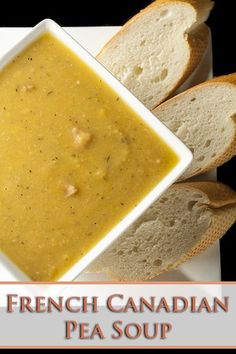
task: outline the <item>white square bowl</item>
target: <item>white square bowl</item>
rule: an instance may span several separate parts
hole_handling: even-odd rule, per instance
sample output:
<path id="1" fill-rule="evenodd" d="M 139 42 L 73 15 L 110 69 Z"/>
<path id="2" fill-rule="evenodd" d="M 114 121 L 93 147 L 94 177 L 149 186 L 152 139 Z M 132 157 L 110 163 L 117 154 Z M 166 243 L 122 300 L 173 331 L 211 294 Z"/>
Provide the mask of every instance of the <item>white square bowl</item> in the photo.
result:
<path id="1" fill-rule="evenodd" d="M 140 202 L 134 209 L 126 215 L 120 223 L 119 223 L 107 234 L 80 260 L 65 273 L 58 281 L 72 281 L 99 255 L 113 242 L 156 200 L 167 190 L 167 188 L 177 180 L 190 164 L 192 160 L 192 154 L 188 148 L 159 120 L 127 89 L 108 71 L 64 30 L 56 23 L 49 19 L 45 19 L 37 25 L 22 39 L 1 58 L 0 63 L 0 71 L 26 48 L 45 33 L 50 33 L 78 56 L 82 60 L 105 82 L 125 101 L 151 129 L 178 155 L 179 159 L 177 164 Z M 12 276 L 15 281 L 31 281 L 31 279 L 26 275 L 9 259 L 4 254 L 0 253 L 0 261 L 2 266 L 6 267 L 8 271 Z"/>

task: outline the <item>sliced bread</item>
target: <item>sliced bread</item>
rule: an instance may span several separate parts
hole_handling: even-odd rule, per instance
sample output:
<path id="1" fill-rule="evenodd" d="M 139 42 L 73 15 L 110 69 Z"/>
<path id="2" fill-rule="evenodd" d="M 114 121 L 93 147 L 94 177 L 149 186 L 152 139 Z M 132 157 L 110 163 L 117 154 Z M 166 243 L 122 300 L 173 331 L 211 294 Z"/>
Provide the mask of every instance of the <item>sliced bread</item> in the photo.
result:
<path id="1" fill-rule="evenodd" d="M 191 165 L 180 179 L 187 179 L 195 175 L 204 173 L 221 165 L 232 158 L 236 153 L 236 73 L 209 80 L 186 91 L 165 102 L 156 108 L 153 113 L 188 146 L 193 153 L 194 158 Z"/>
<path id="2" fill-rule="evenodd" d="M 132 226 L 110 247 L 85 270 L 94 273 L 104 272 L 109 274 L 113 279 L 127 281 L 141 281 L 151 279 L 161 273 L 174 268 L 185 261 L 204 250 L 211 244 L 218 239 L 223 236 L 226 232 L 236 220 L 236 193 L 228 187 L 217 182 L 186 182 L 173 185 L 164 195 L 163 197 L 153 204 L 139 220 Z"/>
<path id="3" fill-rule="evenodd" d="M 209 29 L 204 23 L 208 17 L 213 6 L 213 2 L 209 0 L 157 0 L 126 23 L 122 28 L 104 47 L 96 58 L 123 83 L 137 97 L 150 109 L 152 109 L 161 103 L 175 91 L 189 76 L 199 64 L 204 56 L 208 46 L 210 37 Z"/>

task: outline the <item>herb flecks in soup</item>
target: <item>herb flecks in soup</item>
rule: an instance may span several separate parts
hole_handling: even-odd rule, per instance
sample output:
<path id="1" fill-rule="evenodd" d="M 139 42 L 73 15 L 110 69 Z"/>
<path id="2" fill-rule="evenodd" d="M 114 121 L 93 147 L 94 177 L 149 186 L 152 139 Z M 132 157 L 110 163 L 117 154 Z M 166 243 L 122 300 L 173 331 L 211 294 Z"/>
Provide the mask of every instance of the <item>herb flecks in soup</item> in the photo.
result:
<path id="1" fill-rule="evenodd" d="M 0 72 L 0 202 L 0 249 L 32 279 L 40 281 L 56 280 L 90 250 L 99 241 L 176 165 L 178 158 L 168 146 L 152 131 L 141 120 L 92 70 L 67 48 L 48 33 L 36 41 Z"/>

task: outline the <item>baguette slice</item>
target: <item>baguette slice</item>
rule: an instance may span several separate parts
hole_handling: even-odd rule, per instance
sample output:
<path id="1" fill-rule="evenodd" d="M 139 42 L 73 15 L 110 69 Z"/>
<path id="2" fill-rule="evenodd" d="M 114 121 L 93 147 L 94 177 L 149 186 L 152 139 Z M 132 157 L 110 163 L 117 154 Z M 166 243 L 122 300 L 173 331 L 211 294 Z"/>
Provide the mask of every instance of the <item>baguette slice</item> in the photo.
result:
<path id="1" fill-rule="evenodd" d="M 151 279 L 159 274 L 174 268 L 187 260 L 203 251 L 210 245 L 224 235 L 227 230 L 232 226 L 236 219 L 236 193 L 226 186 L 217 182 L 186 182 L 176 184 L 169 188 L 162 198 L 155 202 L 137 222 L 131 227 L 109 248 L 86 269 L 86 271 L 95 273 L 104 272 L 110 275 L 113 279 L 127 281 L 142 281 Z"/>
<path id="2" fill-rule="evenodd" d="M 210 80 L 186 91 L 165 102 L 155 109 L 153 113 L 188 146 L 193 153 L 194 158 L 192 163 L 185 173 L 181 176 L 181 180 L 190 178 L 195 175 L 204 173 L 221 165 L 229 160 L 236 155 L 236 73 Z"/>
<path id="3" fill-rule="evenodd" d="M 126 23 L 122 28 L 104 47 L 96 58 L 133 93 L 138 98 L 150 109 L 152 109 L 161 103 L 183 83 L 199 64 L 204 56 L 208 46 L 210 38 L 210 33 L 208 28 L 204 23 L 208 17 L 214 3 L 209 0 L 157 0 Z"/>

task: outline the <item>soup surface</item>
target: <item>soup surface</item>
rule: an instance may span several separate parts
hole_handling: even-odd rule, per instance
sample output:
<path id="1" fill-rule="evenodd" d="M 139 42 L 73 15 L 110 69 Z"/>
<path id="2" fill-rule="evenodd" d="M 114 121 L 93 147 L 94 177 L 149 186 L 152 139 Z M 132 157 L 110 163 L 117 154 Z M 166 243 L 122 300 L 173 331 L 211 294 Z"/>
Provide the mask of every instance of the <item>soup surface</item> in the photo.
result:
<path id="1" fill-rule="evenodd" d="M 90 250 L 99 241 L 177 164 L 178 157 L 153 131 L 142 122 L 138 115 L 129 108 L 106 83 L 101 80 L 91 69 L 66 47 L 51 35 L 46 34 L 32 44 L 0 72 L 0 204 L 0 250 L 4 253 L 23 271 L 33 280 L 42 281 L 51 281 L 57 279 Z"/>

